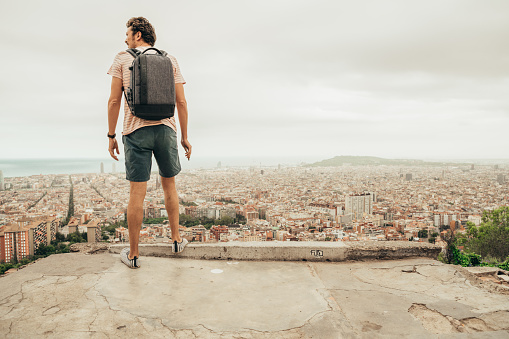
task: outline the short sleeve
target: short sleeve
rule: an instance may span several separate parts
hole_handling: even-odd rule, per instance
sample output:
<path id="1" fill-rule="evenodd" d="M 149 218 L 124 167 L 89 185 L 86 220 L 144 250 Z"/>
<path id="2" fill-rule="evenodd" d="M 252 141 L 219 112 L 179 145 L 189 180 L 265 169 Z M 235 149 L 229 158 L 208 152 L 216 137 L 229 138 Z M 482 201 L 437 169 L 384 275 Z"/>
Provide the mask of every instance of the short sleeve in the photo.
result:
<path id="1" fill-rule="evenodd" d="M 114 77 L 116 77 L 122 79 L 123 79 L 122 72 L 122 66 L 120 60 L 120 53 L 115 56 L 113 63 L 109 69 L 107 73 L 108 74 Z"/>
<path id="2" fill-rule="evenodd" d="M 181 73 L 179 65 L 175 57 L 171 57 L 170 59 L 171 59 L 174 70 L 174 75 L 175 83 L 180 83 L 185 84 L 186 82 Z"/>

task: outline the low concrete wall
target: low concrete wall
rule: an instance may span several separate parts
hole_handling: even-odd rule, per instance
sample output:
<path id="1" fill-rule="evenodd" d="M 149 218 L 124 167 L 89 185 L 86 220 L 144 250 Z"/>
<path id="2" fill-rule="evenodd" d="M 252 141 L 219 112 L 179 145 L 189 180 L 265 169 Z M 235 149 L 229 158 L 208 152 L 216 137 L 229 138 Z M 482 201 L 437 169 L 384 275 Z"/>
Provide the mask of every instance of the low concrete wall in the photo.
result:
<path id="1" fill-rule="evenodd" d="M 378 259 L 398 259 L 412 257 L 427 257 L 436 259 L 441 250 L 440 246 L 427 243 L 418 243 L 402 241 L 390 242 L 322 242 L 313 241 L 309 242 L 287 242 L 271 241 L 269 242 L 229 242 L 207 243 L 189 243 L 183 252 L 178 254 L 172 254 L 169 243 L 147 244 L 139 244 L 140 256 L 175 257 L 198 259 L 247 260 L 300 261 L 329 261 L 333 262 L 349 260 Z M 113 253 L 119 253 L 123 247 L 130 246 L 126 244 L 116 244 L 110 246 L 109 251 Z"/>

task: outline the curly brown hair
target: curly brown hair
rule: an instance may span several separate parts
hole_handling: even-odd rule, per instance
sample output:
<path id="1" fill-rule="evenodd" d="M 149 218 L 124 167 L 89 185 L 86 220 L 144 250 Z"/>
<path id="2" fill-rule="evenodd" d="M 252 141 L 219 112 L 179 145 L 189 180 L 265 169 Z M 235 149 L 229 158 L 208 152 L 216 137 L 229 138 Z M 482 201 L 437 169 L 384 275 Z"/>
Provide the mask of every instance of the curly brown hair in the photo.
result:
<path id="1" fill-rule="evenodd" d="M 155 31 L 153 27 L 147 19 L 143 17 L 134 17 L 129 19 L 126 25 L 128 29 L 130 26 L 134 35 L 138 32 L 141 32 L 141 38 L 147 43 L 152 46 L 154 46 L 156 40 L 156 36 Z"/>

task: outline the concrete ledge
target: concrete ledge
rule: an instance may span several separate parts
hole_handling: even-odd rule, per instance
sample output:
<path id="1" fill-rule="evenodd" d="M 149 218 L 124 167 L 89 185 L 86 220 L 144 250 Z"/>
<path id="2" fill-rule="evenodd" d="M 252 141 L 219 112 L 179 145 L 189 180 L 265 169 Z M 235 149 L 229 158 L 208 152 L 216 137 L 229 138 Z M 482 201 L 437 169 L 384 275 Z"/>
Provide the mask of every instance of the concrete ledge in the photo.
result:
<path id="1" fill-rule="evenodd" d="M 384 259 L 398 259 L 414 257 L 426 257 L 436 259 L 441 250 L 440 246 L 427 243 L 418 243 L 402 241 L 384 242 L 320 242 L 316 241 L 306 242 L 285 242 L 271 241 L 269 242 L 229 242 L 207 243 L 189 243 L 183 252 L 178 254 L 172 254 L 169 243 L 147 244 L 140 244 L 140 256 L 171 257 L 177 257 L 193 259 L 218 260 L 245 260 L 268 261 L 326 261 L 335 262 L 349 260 Z M 109 252 L 118 254 L 127 244 L 117 244 L 109 246 Z"/>

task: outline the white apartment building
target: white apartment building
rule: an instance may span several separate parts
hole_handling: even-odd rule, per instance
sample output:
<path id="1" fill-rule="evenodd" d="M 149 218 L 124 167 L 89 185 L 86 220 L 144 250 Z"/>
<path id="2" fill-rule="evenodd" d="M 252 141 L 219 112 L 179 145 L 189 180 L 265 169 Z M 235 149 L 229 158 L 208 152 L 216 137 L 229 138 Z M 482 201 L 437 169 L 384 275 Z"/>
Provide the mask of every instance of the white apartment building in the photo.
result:
<path id="1" fill-rule="evenodd" d="M 345 214 L 352 214 L 353 219 L 361 219 L 365 215 L 371 215 L 373 207 L 373 193 L 363 193 L 361 194 L 350 195 L 345 197 Z"/>

